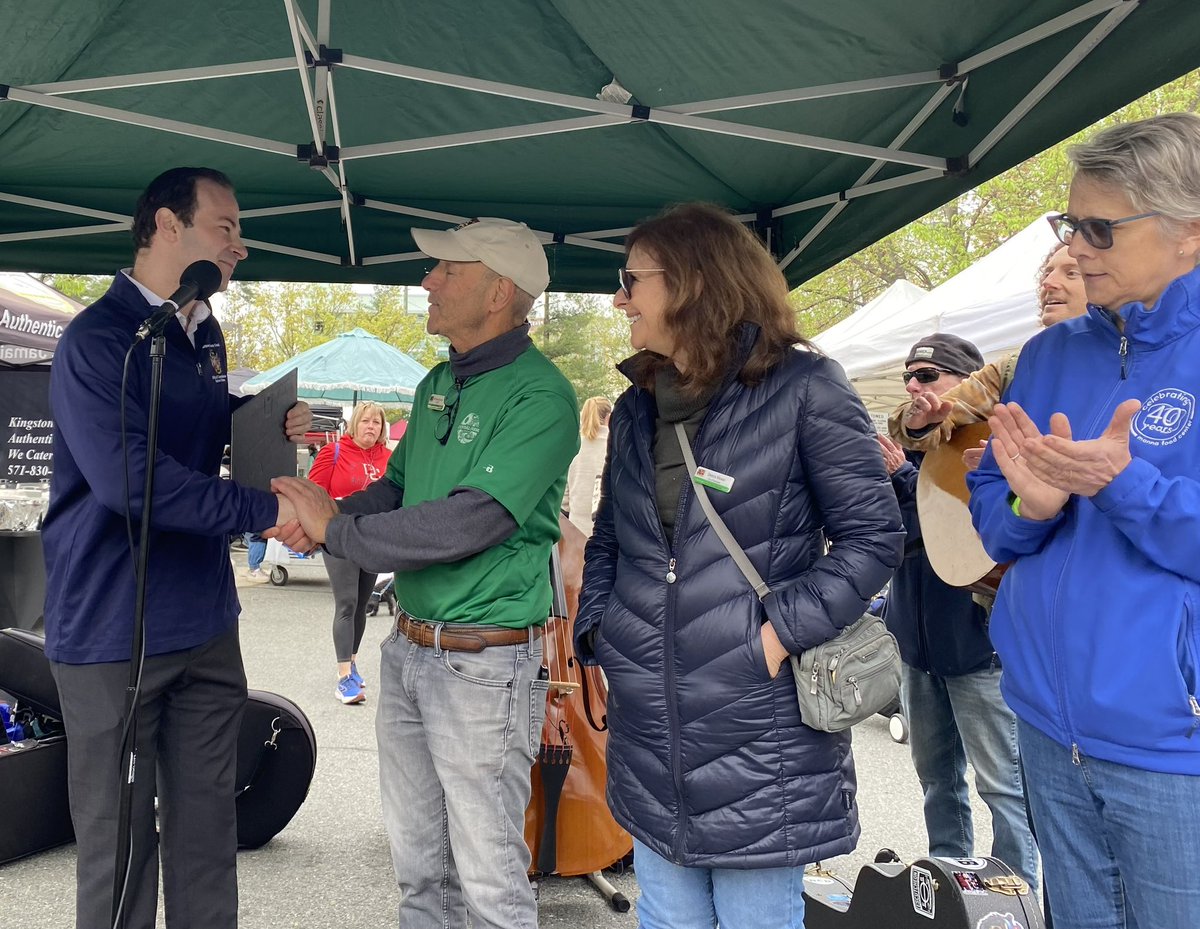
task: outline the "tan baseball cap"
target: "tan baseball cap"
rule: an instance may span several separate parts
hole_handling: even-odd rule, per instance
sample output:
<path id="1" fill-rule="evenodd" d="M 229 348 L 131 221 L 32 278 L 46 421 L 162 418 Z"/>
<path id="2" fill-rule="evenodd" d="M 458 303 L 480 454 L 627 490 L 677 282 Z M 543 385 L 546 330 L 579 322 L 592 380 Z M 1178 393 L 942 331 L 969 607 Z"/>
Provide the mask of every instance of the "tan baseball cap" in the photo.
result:
<path id="1" fill-rule="evenodd" d="M 497 274 L 510 279 L 522 290 L 534 297 L 544 292 L 549 283 L 548 263 L 540 240 L 524 223 L 493 217 L 484 217 L 471 220 L 451 230 L 410 229 L 419 250 L 432 258 L 449 261 L 480 262 Z"/>

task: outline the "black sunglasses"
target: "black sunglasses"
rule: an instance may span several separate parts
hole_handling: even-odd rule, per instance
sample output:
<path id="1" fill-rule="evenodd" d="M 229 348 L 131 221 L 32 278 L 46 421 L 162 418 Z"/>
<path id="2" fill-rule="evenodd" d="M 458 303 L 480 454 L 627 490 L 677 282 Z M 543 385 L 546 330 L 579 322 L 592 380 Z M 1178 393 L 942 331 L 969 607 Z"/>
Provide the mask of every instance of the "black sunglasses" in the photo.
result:
<path id="1" fill-rule="evenodd" d="M 935 382 L 939 379 L 942 374 L 950 374 L 955 373 L 948 370 L 934 367 L 923 367 L 912 371 L 905 371 L 902 375 L 903 382 L 906 386 L 914 377 L 920 384 L 927 384 Z"/>
<path id="2" fill-rule="evenodd" d="M 457 377 L 453 385 L 444 397 L 445 406 L 435 428 L 435 437 L 440 444 L 445 446 L 451 433 L 465 381 Z"/>
<path id="3" fill-rule="evenodd" d="M 661 268 L 631 269 L 623 267 L 619 269 L 619 283 L 620 289 L 624 291 L 625 299 L 631 299 L 633 286 L 637 280 L 632 276 L 633 274 L 654 273 L 661 273 L 665 270 Z"/>
<path id="4" fill-rule="evenodd" d="M 1077 219 L 1065 213 L 1050 215 L 1047 219 L 1057 238 L 1063 243 L 1069 245 L 1075 232 L 1079 231 L 1087 243 L 1097 249 L 1105 250 L 1113 247 L 1113 226 L 1161 215 L 1157 210 L 1113 220 L 1096 218 Z"/>

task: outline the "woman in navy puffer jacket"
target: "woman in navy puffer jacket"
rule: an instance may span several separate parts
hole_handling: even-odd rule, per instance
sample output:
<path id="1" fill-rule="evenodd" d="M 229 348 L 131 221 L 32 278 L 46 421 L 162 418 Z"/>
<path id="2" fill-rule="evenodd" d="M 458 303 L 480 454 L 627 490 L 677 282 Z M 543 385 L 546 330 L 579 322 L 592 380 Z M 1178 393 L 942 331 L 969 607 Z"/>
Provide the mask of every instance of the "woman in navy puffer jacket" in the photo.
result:
<path id="1" fill-rule="evenodd" d="M 632 231 L 615 303 L 630 319 L 632 346 L 642 350 L 620 367 L 633 383 L 614 407 L 599 511 L 587 555 L 576 633 L 578 654 L 603 666 L 609 681 L 608 799 L 616 819 L 634 835 L 641 927 L 756 929 L 803 926 L 802 873 L 805 863 L 851 851 L 859 835 L 849 734 L 815 732 L 800 717 L 789 656 L 828 640 L 859 617 L 902 559 L 903 528 L 870 421 L 838 365 L 806 347 L 796 330 L 784 278 L 757 239 L 729 215 L 709 205 L 676 207 Z M 760 602 L 692 497 L 704 491 L 773 592 Z M 699 466 L 734 480 L 726 492 L 706 489 L 689 481 L 674 423 L 683 423 Z"/>

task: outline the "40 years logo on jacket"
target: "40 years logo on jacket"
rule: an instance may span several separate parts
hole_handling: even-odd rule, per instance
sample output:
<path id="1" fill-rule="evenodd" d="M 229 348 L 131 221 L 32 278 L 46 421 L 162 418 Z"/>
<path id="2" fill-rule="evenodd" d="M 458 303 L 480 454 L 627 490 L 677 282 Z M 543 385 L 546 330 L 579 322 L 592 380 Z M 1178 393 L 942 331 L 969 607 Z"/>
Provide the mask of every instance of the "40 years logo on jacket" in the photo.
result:
<path id="1" fill-rule="evenodd" d="M 1145 401 L 1133 420 L 1131 430 L 1133 435 L 1145 444 L 1156 447 L 1171 445 L 1183 438 L 1189 430 L 1195 415 L 1196 401 L 1192 393 L 1176 388 L 1169 388 L 1158 391 Z"/>

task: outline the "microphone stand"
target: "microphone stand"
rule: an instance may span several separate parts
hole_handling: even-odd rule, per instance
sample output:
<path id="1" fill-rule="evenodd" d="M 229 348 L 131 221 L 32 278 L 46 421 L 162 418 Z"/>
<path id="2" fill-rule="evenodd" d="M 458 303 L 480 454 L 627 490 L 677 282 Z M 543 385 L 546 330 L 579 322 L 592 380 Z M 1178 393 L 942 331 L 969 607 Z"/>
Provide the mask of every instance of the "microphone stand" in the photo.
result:
<path id="1" fill-rule="evenodd" d="M 136 595 L 130 669 L 125 702 L 127 726 L 121 750 L 121 787 L 117 824 L 117 842 L 111 917 L 113 929 L 124 929 L 127 914 L 124 909 L 125 886 L 128 879 L 132 844 L 132 808 L 137 772 L 138 693 L 145 647 L 145 609 L 149 547 L 164 358 L 166 350 L 165 334 L 161 327 L 152 333 L 149 353 L 151 362 L 150 407 L 148 412 L 142 509 L 135 578 Z M 153 770 L 142 774 L 143 778 L 156 776 Z"/>

